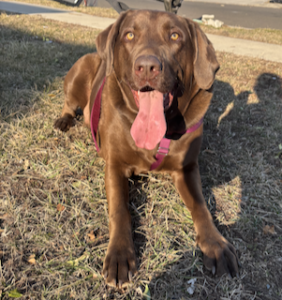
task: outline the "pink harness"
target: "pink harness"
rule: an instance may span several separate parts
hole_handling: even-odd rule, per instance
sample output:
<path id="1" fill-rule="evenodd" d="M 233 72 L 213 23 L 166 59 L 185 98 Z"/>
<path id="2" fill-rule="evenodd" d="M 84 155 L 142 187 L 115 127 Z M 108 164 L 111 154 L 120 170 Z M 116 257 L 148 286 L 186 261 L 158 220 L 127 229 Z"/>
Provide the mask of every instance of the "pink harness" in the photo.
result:
<path id="1" fill-rule="evenodd" d="M 96 135 L 98 130 L 98 125 L 100 117 L 102 91 L 105 83 L 106 78 L 104 78 L 100 88 L 96 96 L 94 104 L 92 108 L 90 122 L 92 135 L 98 153 L 100 150 L 96 139 Z M 169 151 L 169 148 L 171 140 L 166 138 L 162 138 L 158 148 L 157 153 L 155 157 L 156 161 L 151 165 L 150 170 L 151 171 L 157 168 L 162 162 L 165 156 L 167 156 Z M 202 124 L 203 122 L 203 117 L 199 122 L 194 125 L 186 130 L 184 133 L 191 133 L 198 129 Z"/>

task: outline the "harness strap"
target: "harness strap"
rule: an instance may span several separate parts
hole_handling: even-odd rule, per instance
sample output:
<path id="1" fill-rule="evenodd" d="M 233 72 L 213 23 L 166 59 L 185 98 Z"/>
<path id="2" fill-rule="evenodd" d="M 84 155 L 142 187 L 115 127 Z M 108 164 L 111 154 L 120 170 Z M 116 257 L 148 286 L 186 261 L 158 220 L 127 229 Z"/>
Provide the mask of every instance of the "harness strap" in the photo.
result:
<path id="1" fill-rule="evenodd" d="M 101 102 L 102 92 L 106 79 L 107 78 L 104 78 L 102 83 L 96 96 L 95 101 L 92 108 L 90 122 L 92 136 L 98 153 L 100 150 L 96 139 L 96 135 L 98 130 L 98 125 L 100 117 L 101 107 Z M 165 156 L 167 156 L 169 151 L 169 148 L 171 140 L 163 137 L 159 145 L 156 156 L 156 161 L 151 165 L 150 170 L 151 171 L 157 168 L 162 162 Z M 184 133 L 191 133 L 198 129 L 202 124 L 203 122 L 203 117 L 199 122 L 187 129 Z"/>
<path id="2" fill-rule="evenodd" d="M 90 120 L 90 123 L 92 135 L 96 148 L 97 152 L 101 151 L 100 150 L 96 139 L 96 135 L 98 130 L 98 125 L 100 117 L 101 107 L 101 102 L 102 92 L 105 82 L 106 78 L 105 76 L 102 83 L 96 96 L 95 101 L 92 108 Z"/>
<path id="3" fill-rule="evenodd" d="M 156 160 L 151 166 L 150 171 L 156 169 L 162 162 L 165 156 L 167 156 L 169 151 L 169 148 L 171 140 L 166 138 L 163 138 L 160 143 L 157 152 L 156 156 Z M 203 117 L 199 122 L 187 129 L 185 133 L 191 133 L 198 129 L 202 124 L 203 122 Z"/>

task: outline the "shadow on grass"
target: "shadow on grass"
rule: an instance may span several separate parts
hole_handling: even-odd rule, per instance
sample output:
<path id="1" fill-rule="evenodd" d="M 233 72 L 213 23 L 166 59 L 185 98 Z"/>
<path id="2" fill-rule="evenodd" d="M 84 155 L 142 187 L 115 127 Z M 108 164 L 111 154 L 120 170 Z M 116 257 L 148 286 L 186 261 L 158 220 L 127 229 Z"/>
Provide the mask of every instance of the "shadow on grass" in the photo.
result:
<path id="1" fill-rule="evenodd" d="M 59 24 L 55 30 L 49 30 L 49 26 L 50 21 L 45 21 L 41 19 L 40 26 L 33 30 L 32 20 L 29 28 L 21 29 L 1 25 L 1 48 L 0 52 L 1 56 L 0 91 L 0 109 L 1 113 L 0 118 L 7 122 L 19 117 L 22 117 L 29 112 L 31 107 L 37 102 L 42 94 L 49 93 L 53 90 L 58 90 L 58 86 L 62 84 L 63 78 L 74 63 L 82 56 L 87 53 L 95 51 L 94 39 L 93 46 L 62 42 L 60 34 L 56 36 L 56 31 L 61 29 Z M 72 34 L 72 31 L 75 27 L 70 24 L 68 36 Z M 30 31 L 36 31 L 32 35 Z"/>
<path id="2" fill-rule="evenodd" d="M 154 295 L 153 299 L 183 299 L 188 296 L 187 289 L 191 286 L 186 279 L 197 278 L 195 292 L 188 298 L 195 299 L 217 299 L 224 296 L 229 299 L 280 299 L 281 294 L 280 283 L 282 279 L 282 270 L 276 264 L 281 254 L 281 240 L 278 235 L 282 233 L 280 224 L 281 220 L 281 190 L 282 144 L 281 118 L 282 114 L 282 80 L 277 74 L 263 73 L 257 78 L 253 91 L 244 91 L 235 96 L 232 86 L 226 82 L 216 81 L 212 103 L 205 117 L 204 136 L 199 161 L 203 193 L 218 229 L 236 248 L 243 266 L 240 270 L 241 278 L 232 280 L 226 277 L 219 278 L 213 277 L 210 272 L 202 268 L 200 252 L 196 251 L 196 256 L 192 257 L 192 253 L 185 253 L 181 259 L 176 264 L 167 266 L 167 271 L 152 280 L 149 287 L 155 291 L 165 291 Z M 165 286 L 171 282 L 175 283 L 174 288 L 166 291 Z M 183 270 L 191 265 L 191 260 L 197 263 L 184 274 Z M 265 231 L 265 227 L 275 229 L 275 234 Z M 260 270 L 263 264 L 265 271 Z"/>

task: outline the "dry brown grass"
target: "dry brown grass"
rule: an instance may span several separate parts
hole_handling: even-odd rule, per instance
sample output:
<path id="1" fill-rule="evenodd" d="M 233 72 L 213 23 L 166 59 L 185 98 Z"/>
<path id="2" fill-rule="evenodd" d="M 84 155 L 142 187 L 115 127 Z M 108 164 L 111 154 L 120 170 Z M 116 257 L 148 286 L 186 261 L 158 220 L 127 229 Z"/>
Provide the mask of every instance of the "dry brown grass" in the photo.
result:
<path id="1" fill-rule="evenodd" d="M 25 16 L 9 16 L 2 14 L 0 18 L 0 89 L 0 182 L 0 237 L 0 299 L 6 300 L 22 295 L 22 299 L 145 299 L 142 294 L 147 286 L 153 299 L 266 299 L 281 300 L 282 212 L 282 125 L 281 121 L 282 103 L 282 65 L 218 52 L 221 69 L 217 77 L 212 104 L 205 118 L 205 132 L 200 162 L 204 195 L 221 232 L 236 246 L 243 267 L 239 279 L 215 278 L 203 268 L 201 254 L 194 244 L 195 236 L 190 215 L 177 194 L 169 177 L 161 175 L 145 177 L 141 180 L 130 181 L 130 206 L 133 218 L 134 238 L 139 265 L 139 271 L 132 285 L 126 291 L 117 291 L 107 288 L 100 274 L 108 240 L 108 227 L 107 204 L 104 186 L 104 162 L 97 156 L 89 131 L 79 123 L 66 134 L 53 130 L 53 122 L 60 113 L 63 102 L 62 82 L 64 76 L 73 63 L 82 55 L 95 49 L 94 42 L 97 31 L 87 28 Z M 189 278 L 196 278 L 195 293 L 190 296 L 187 292 Z"/>
<path id="2" fill-rule="evenodd" d="M 268 28 L 247 29 L 238 27 L 229 27 L 225 25 L 223 27 L 219 28 L 215 28 L 211 26 L 209 26 L 201 25 L 202 29 L 207 33 L 218 35 L 226 36 L 227 37 L 244 39 L 267 43 L 274 44 L 282 45 L 282 31 L 280 30 Z"/>

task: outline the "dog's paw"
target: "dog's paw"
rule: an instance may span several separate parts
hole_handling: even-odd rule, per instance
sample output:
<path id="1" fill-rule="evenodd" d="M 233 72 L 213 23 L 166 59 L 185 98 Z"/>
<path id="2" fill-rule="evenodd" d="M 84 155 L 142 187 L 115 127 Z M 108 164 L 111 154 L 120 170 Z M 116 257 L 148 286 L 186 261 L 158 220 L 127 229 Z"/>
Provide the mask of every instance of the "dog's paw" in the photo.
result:
<path id="1" fill-rule="evenodd" d="M 205 238 L 197 237 L 197 242 L 201 249 L 204 255 L 203 261 L 206 268 L 211 271 L 213 275 L 221 276 L 226 273 L 232 277 L 239 276 L 239 272 L 238 267 L 240 263 L 237 256 L 235 248 L 217 231 L 211 232 L 205 235 Z"/>
<path id="2" fill-rule="evenodd" d="M 73 117 L 68 116 L 64 116 L 64 117 L 59 118 L 55 121 L 54 126 L 55 128 L 60 130 L 64 132 L 68 131 L 70 127 L 71 127 L 75 125 L 75 121 Z"/>
<path id="3" fill-rule="evenodd" d="M 133 275 L 137 272 L 135 253 L 133 246 L 125 247 L 118 245 L 109 245 L 104 263 L 103 270 L 103 275 L 105 279 L 108 286 L 121 288 L 125 288 L 132 280 Z"/>

